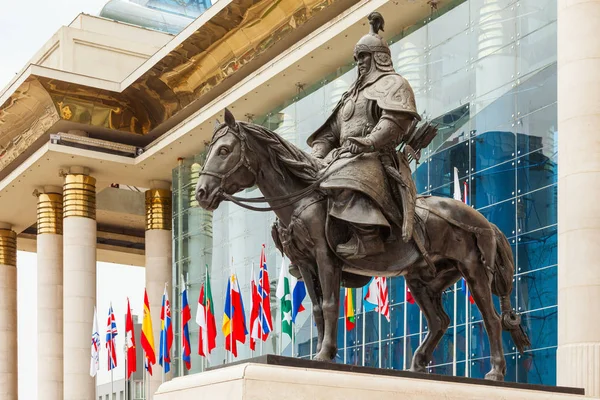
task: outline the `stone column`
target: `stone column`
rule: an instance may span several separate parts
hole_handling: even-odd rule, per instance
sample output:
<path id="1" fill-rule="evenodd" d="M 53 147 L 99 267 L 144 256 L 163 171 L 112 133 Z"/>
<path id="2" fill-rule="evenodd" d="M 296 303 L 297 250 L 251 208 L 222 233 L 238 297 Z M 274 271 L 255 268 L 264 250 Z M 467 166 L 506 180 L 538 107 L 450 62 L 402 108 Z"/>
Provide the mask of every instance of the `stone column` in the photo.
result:
<path id="1" fill-rule="evenodd" d="M 11 230 L 10 224 L 0 223 L 0 337 L 0 399 L 16 400 L 18 396 L 17 339 L 17 282 L 16 259 L 16 233 Z"/>
<path id="2" fill-rule="evenodd" d="M 37 265 L 38 277 L 37 281 L 38 339 L 37 361 L 38 369 L 37 381 L 39 398 L 51 400 L 63 400 L 63 235 L 63 204 L 62 187 L 44 187 L 43 192 L 36 192 L 38 200 L 37 209 Z"/>
<path id="3" fill-rule="evenodd" d="M 63 255 L 64 259 L 63 294 L 64 320 L 63 324 L 64 380 L 64 400 L 91 399 L 95 397 L 95 379 L 89 376 L 91 336 L 93 314 L 96 300 L 96 203 L 95 178 L 91 177 L 87 168 L 72 167 L 66 176 L 63 191 L 64 218 L 63 223 Z"/>
<path id="4" fill-rule="evenodd" d="M 600 320 L 597 315 L 600 303 L 600 200 L 600 137 L 598 131 L 600 124 L 600 42 L 597 38 L 597 28 L 600 21 L 600 0 L 575 1 L 569 0 L 558 0 L 558 7 L 558 161 L 559 165 L 558 188 L 558 326 L 557 385 L 583 387 L 587 396 L 600 396 Z"/>
<path id="5" fill-rule="evenodd" d="M 145 192 L 146 216 L 145 249 L 146 264 L 146 287 L 149 298 L 153 328 L 155 350 L 158 362 L 160 339 L 160 312 L 165 283 L 167 283 L 170 297 L 171 297 L 172 265 L 172 195 L 170 189 L 170 183 L 161 181 L 152 181 L 150 190 Z M 149 378 L 149 389 L 147 398 L 151 400 L 162 382 L 162 371 L 160 366 L 155 368 L 153 376 Z M 170 379 L 171 372 L 164 379 Z M 178 346 L 175 340 L 172 347 Z M 172 305 L 175 299 L 170 298 Z"/>

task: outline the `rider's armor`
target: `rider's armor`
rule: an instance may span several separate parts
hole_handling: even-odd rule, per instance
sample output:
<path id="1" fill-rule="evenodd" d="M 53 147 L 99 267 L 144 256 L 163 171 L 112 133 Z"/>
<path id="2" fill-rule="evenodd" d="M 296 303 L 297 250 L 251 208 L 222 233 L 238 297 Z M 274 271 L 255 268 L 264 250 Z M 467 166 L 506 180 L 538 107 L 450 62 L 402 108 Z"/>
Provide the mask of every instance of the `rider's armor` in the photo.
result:
<path id="1" fill-rule="evenodd" d="M 411 238 L 416 192 L 406 157 L 401 153 L 396 155 L 396 148 L 414 120 L 420 120 L 415 104 L 414 94 L 408 82 L 394 71 L 388 45 L 377 33 L 383 26 L 383 20 L 377 12 L 369 16 L 372 31 L 359 40 L 355 48 L 355 57 L 364 52 L 371 53 L 371 68 L 365 75 L 359 73 L 358 79 L 343 96 L 324 125 L 308 138 L 307 142 L 313 149 L 313 155 L 334 162 L 329 169 L 333 171 L 320 186 L 331 191 L 333 199 L 329 215 L 350 224 L 352 236 L 348 242 L 336 246 L 337 253 L 350 259 L 377 254 L 384 251 L 383 239 L 391 233 L 393 224 L 402 227 L 402 239 L 407 241 Z M 341 149 L 348 149 L 352 143 L 358 143 L 364 148 L 365 153 L 353 159 L 339 156 Z M 387 180 L 385 171 L 391 167 L 400 172 L 401 182 Z M 402 212 L 402 218 L 397 214 L 398 204 Z"/>

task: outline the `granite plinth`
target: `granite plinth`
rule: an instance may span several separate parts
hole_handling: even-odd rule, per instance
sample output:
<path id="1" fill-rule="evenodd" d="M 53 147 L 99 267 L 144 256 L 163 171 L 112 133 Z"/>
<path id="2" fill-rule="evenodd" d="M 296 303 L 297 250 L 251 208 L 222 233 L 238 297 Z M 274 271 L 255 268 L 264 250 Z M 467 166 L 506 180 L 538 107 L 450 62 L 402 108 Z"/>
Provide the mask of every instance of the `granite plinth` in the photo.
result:
<path id="1" fill-rule="evenodd" d="M 370 398 L 385 400 L 399 399 L 408 400 L 438 399 L 451 400 L 479 399 L 486 400 L 586 400 L 583 389 L 488 381 L 476 379 L 428 374 L 327 363 L 271 355 L 267 355 L 240 362 L 212 368 L 205 372 L 174 379 L 161 385 L 154 397 L 155 400 L 189 400 L 201 398 L 236 400 L 337 400 L 362 400 Z"/>

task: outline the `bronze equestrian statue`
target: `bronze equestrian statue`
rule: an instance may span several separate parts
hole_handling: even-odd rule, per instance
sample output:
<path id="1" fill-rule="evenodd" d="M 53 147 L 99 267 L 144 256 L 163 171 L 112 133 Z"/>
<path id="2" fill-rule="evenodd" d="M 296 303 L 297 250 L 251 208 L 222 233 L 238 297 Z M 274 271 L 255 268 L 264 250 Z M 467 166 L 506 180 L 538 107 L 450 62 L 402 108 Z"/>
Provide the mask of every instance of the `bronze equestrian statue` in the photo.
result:
<path id="1" fill-rule="evenodd" d="M 389 48 L 378 32 L 383 26 L 383 18 L 376 12 L 369 16 L 371 31 L 360 40 L 355 50 L 360 75 L 322 127 L 308 139 L 314 155 L 307 154 L 268 129 L 255 124 L 238 121 L 225 109 L 225 122 L 216 127 L 196 189 L 196 199 L 203 208 L 214 211 L 224 199 L 255 211 L 275 211 L 278 219 L 273 229 L 273 237 L 278 248 L 286 254 L 303 278 L 313 305 L 313 313 L 318 332 L 317 360 L 331 361 L 336 357 L 340 287 L 363 287 L 372 276 L 404 276 L 412 294 L 428 321 L 429 330 L 425 339 L 414 354 L 411 371 L 425 372 L 434 350 L 450 324 L 450 320 L 442 305 L 442 293 L 461 278 L 465 278 L 483 318 L 490 344 L 492 370 L 486 374 L 486 379 L 503 380 L 506 370 L 502 341 L 502 330 L 508 330 L 521 353 L 530 343 L 510 302 L 514 266 L 511 248 L 505 236 L 479 212 L 457 200 L 432 196 L 416 197 L 408 165 L 433 138 L 436 130 L 426 123 L 419 127 L 413 92 L 407 81 L 393 71 Z M 255 184 L 265 197 L 241 198 L 233 195 Z M 494 308 L 492 293 L 500 298 L 501 316 Z M 268 202 L 269 207 L 258 207 L 251 204 Z"/>

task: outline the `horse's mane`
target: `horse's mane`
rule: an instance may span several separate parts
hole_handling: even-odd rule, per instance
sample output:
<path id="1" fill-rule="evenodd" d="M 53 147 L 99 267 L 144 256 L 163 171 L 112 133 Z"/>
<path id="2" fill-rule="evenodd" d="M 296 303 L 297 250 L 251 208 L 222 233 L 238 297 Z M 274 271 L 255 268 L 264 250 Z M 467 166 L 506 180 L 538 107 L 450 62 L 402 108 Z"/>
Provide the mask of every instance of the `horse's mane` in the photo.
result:
<path id="1" fill-rule="evenodd" d="M 283 178 L 285 178 L 283 168 L 294 176 L 309 184 L 315 182 L 319 176 L 320 164 L 318 159 L 308 154 L 282 138 L 276 133 L 259 125 L 245 122 L 237 121 L 241 128 L 250 132 L 246 135 L 249 146 L 253 147 L 251 144 L 253 140 L 262 148 L 266 149 L 270 163 L 276 172 Z M 254 148 L 255 151 L 259 149 Z"/>

